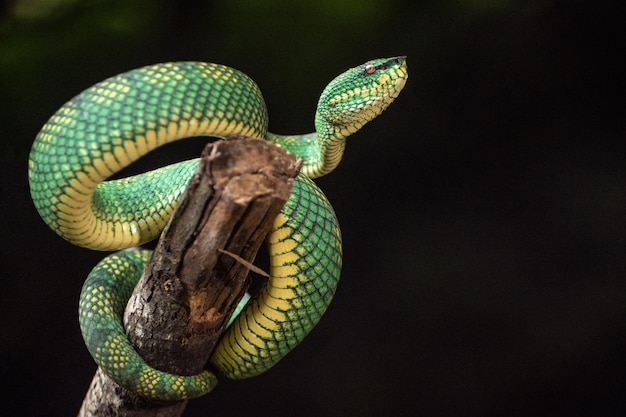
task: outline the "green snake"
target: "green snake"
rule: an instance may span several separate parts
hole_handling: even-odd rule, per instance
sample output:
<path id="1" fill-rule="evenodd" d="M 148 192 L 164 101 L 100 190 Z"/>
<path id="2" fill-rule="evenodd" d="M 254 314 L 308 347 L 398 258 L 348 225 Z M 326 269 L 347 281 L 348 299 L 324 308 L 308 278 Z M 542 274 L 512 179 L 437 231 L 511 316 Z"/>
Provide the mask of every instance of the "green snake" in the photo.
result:
<path id="1" fill-rule="evenodd" d="M 234 319 L 220 340 L 210 359 L 212 365 L 228 378 L 245 378 L 265 372 L 298 344 L 318 322 L 332 299 L 339 279 L 342 255 L 340 230 L 334 211 L 324 195 L 311 179 L 327 174 L 337 166 L 343 155 L 346 138 L 385 110 L 401 91 L 408 76 L 405 56 L 373 60 L 345 72 L 330 82 L 321 94 L 315 116 L 315 132 L 302 135 L 279 135 L 267 132 L 267 110 L 259 88 L 248 76 L 227 66 L 198 62 L 172 62 L 143 67 L 109 78 L 87 89 L 63 105 L 44 125 L 34 141 L 29 158 L 29 184 L 34 205 L 43 219 L 56 233 L 73 244 L 96 250 L 117 250 L 136 246 L 156 238 L 163 229 L 198 164 L 198 159 L 184 161 L 131 177 L 113 180 L 107 179 L 148 152 L 166 143 L 192 136 L 226 137 L 236 135 L 268 140 L 301 157 L 304 163 L 301 173 L 296 177 L 290 197 L 275 220 L 267 241 L 270 257 L 270 276 L 264 286 Z M 79 322 L 87 348 L 99 367 L 119 385 L 148 398 L 178 400 L 203 395 L 215 386 L 217 379 L 209 369 L 195 375 L 174 375 L 152 368 L 135 351 L 126 336 L 121 319 L 126 303 L 150 256 L 150 250 L 119 251 L 103 259 L 92 271 L 83 285 L 79 305 Z"/>

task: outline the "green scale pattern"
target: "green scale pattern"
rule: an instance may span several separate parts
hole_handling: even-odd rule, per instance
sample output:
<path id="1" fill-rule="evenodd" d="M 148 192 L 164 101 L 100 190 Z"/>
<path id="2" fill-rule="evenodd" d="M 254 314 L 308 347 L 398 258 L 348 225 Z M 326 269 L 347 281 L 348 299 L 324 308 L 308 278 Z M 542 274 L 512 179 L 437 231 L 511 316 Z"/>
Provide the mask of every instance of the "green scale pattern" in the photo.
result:
<path id="1" fill-rule="evenodd" d="M 166 131 L 174 125 L 179 129 L 200 124 L 207 120 L 224 120 L 237 126 L 228 133 L 263 138 L 267 127 L 267 112 L 262 96 L 256 84 L 246 75 L 234 69 L 222 65 L 196 62 L 178 62 L 161 64 L 137 69 L 107 79 L 82 92 L 64 105 L 45 124 L 34 141 L 29 160 L 29 175 L 31 195 L 36 207 L 44 221 L 62 237 L 81 245 L 61 227 L 64 208 L 61 197 L 71 185 L 71 181 L 89 177 L 93 183 L 100 183 L 111 174 L 126 166 L 116 155 L 130 142 L 141 148 L 150 132 Z M 121 198 L 110 191 L 120 188 L 114 184 L 104 183 L 94 191 L 93 212 L 96 218 L 108 220 L 113 212 L 120 220 L 127 221 L 160 215 L 152 200 L 139 193 L 137 198 Z M 182 166 L 185 175 L 169 175 L 171 168 L 166 168 L 167 181 L 161 183 L 168 188 L 169 201 L 163 203 L 170 205 L 177 200 L 198 162 Z M 158 135 L 155 143 L 147 143 L 150 150 L 177 138 L 170 135 Z M 107 166 L 107 172 L 87 169 L 99 160 L 107 164 L 107 157 L 118 166 Z M 135 182 L 142 185 L 151 174 L 143 174 Z M 209 134 L 214 132 L 195 131 L 186 136 Z M 155 237 L 153 231 L 140 241 L 144 242 Z"/>

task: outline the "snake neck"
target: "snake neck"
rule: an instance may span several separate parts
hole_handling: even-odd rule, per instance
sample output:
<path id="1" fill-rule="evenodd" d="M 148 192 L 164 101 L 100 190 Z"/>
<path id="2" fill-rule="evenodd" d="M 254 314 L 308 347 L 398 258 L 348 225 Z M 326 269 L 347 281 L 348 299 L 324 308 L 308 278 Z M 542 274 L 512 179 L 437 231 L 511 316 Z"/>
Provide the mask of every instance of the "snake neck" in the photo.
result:
<path id="1" fill-rule="evenodd" d="M 266 136 L 267 140 L 277 144 L 288 151 L 303 159 L 303 164 L 302 171 L 308 178 L 318 178 L 327 174 L 334 170 L 338 165 L 343 157 L 347 135 L 342 130 L 328 123 L 316 116 L 316 131 L 308 134 L 292 135 L 281 135 L 267 132 Z"/>

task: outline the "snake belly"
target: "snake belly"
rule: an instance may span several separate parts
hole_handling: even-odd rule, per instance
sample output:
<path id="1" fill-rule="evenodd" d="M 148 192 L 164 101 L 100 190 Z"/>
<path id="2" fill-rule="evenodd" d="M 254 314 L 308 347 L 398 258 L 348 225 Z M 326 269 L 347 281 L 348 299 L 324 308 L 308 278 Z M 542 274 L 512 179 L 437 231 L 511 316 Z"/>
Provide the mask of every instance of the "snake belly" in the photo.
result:
<path id="1" fill-rule="evenodd" d="M 322 93 L 315 118 L 316 133 L 285 136 L 267 133 L 267 110 L 258 86 L 245 74 L 227 66 L 197 62 L 181 62 L 152 65 L 114 76 L 87 89 L 61 107 L 42 128 L 34 141 L 29 158 L 29 183 L 33 202 L 42 219 L 59 235 L 73 244 L 96 250 L 116 250 L 136 246 L 154 239 L 161 233 L 198 164 L 198 160 L 184 161 L 131 177 L 112 180 L 107 179 L 148 152 L 166 143 L 192 136 L 227 137 L 233 135 L 269 140 L 304 158 L 303 172 L 296 177 L 292 192 L 267 239 L 270 255 L 270 277 L 261 291 L 250 301 L 221 338 L 210 362 L 227 377 L 243 378 L 259 374 L 272 366 L 301 341 L 319 320 L 331 301 L 339 279 L 342 255 L 340 230 L 334 211 L 325 196 L 310 179 L 326 174 L 336 167 L 343 154 L 345 138 L 381 113 L 398 95 L 407 78 L 405 56 L 375 60 L 349 70 L 332 81 Z M 174 400 L 196 397 L 210 391 L 218 379 L 209 371 L 190 376 L 172 375 L 152 368 L 136 353 L 125 336 L 121 316 L 128 298 L 150 255 L 149 251 L 119 251 L 102 260 L 89 275 L 83 287 L 79 305 L 80 325 L 88 350 L 101 369 L 121 386 L 148 398 Z"/>

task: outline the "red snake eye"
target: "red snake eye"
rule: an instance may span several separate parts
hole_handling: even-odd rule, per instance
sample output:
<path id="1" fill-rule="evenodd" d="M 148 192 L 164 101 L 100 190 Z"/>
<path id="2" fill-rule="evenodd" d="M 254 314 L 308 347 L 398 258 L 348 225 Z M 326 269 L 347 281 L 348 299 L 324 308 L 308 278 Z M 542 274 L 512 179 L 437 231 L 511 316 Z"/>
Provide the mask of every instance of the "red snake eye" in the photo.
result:
<path id="1" fill-rule="evenodd" d="M 371 74 L 375 72 L 376 70 L 376 69 L 375 65 L 371 64 L 366 64 L 364 68 L 366 73 Z"/>

